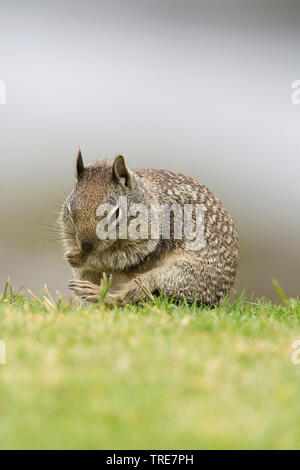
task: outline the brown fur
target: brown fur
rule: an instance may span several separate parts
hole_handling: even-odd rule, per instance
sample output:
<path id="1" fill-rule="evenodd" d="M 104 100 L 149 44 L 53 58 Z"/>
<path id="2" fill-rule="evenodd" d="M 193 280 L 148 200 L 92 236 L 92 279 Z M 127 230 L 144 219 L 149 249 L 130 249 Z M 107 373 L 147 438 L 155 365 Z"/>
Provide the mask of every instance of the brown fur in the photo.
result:
<path id="1" fill-rule="evenodd" d="M 238 237 L 231 218 L 227 211 L 209 189 L 190 177 L 167 170 L 145 169 L 129 170 L 122 156 L 118 156 L 114 161 L 100 160 L 85 168 L 80 154 L 77 161 L 78 180 L 75 188 L 64 203 L 60 218 L 60 223 L 64 238 L 66 251 L 65 258 L 72 267 L 75 280 L 70 282 L 70 288 L 80 297 L 88 301 L 97 302 L 99 298 L 101 280 L 104 272 L 112 277 L 112 285 L 105 303 L 115 302 L 121 304 L 145 299 L 148 295 L 133 280 L 138 276 L 151 294 L 162 293 L 175 300 L 187 299 L 190 303 L 196 300 L 208 305 L 217 305 L 229 292 L 234 282 L 238 261 Z M 116 204 L 119 196 L 128 196 L 128 204 L 143 203 L 149 207 L 151 203 L 170 204 L 200 204 L 205 208 L 204 229 L 205 246 L 198 251 L 185 250 L 185 239 L 180 240 L 174 239 L 172 232 L 169 240 L 160 239 L 156 240 L 101 240 L 97 237 L 96 228 L 99 219 L 96 215 L 96 210 L 100 203 Z"/>

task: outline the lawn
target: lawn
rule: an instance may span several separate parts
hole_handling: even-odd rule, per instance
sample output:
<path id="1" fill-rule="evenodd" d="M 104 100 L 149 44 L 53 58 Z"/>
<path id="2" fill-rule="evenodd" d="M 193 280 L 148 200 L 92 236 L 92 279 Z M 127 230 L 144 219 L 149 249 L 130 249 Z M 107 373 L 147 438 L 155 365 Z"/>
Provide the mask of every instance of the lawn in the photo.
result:
<path id="1" fill-rule="evenodd" d="M 26 449 L 37 448 L 107 449 L 286 448 L 300 448 L 300 366 L 292 363 L 292 342 L 300 338 L 300 301 L 286 299 L 282 292 L 280 303 L 274 305 L 270 301 L 237 298 L 231 304 L 226 300 L 219 308 L 211 309 L 185 305 L 175 306 L 160 298 L 141 307 L 128 306 L 123 309 L 110 309 L 100 305 L 82 307 L 60 298 L 59 302 L 53 301 L 47 292 L 38 301 L 20 294 L 14 297 L 8 288 L 0 304 L 0 339 L 6 343 L 6 364 L 0 366 L 0 448 Z"/>

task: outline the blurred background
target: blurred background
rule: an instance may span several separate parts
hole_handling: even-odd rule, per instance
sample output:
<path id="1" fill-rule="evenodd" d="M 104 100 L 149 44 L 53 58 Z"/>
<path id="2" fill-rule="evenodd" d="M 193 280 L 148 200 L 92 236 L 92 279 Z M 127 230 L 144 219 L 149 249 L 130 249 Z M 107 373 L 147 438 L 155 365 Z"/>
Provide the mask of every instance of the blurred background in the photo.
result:
<path id="1" fill-rule="evenodd" d="M 46 281 L 51 289 L 64 291 L 71 274 L 62 257 L 62 251 L 53 231 L 57 211 L 73 184 L 75 156 L 79 145 L 87 162 L 100 157 L 111 158 L 122 152 L 132 167 L 151 167 L 177 170 L 195 177 L 213 190 L 233 216 L 240 235 L 241 257 L 236 287 L 239 292 L 245 287 L 248 296 L 253 290 L 257 296 L 276 297 L 271 278 L 277 277 L 288 296 L 300 295 L 300 254 L 299 247 L 300 225 L 300 107 L 291 103 L 291 83 L 300 78 L 299 44 L 300 38 L 300 2 L 296 0 L 207 1 L 195 0 L 144 0 L 12 1 L 0 4 L 0 79 L 6 82 L 6 105 L 0 105 L 0 158 L 1 162 L 0 211 L 0 291 L 9 275 L 15 288 L 23 285 L 37 291 Z"/>

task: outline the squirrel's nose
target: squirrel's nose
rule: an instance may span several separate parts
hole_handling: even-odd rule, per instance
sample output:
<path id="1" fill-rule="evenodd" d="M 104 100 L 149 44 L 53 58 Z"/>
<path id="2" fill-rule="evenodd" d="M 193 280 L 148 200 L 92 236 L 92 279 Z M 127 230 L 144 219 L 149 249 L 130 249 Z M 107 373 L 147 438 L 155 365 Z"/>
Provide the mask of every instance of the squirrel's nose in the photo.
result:
<path id="1" fill-rule="evenodd" d="M 94 249 L 94 245 L 92 240 L 88 238 L 84 238 L 80 243 L 81 249 L 84 253 L 89 253 Z"/>

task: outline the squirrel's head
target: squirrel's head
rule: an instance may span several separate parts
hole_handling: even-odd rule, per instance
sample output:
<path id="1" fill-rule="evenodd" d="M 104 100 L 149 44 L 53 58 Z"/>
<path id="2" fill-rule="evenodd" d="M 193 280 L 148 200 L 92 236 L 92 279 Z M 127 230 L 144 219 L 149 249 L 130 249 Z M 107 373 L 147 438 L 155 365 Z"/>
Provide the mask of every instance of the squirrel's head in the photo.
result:
<path id="1" fill-rule="evenodd" d="M 148 207 L 153 201 L 153 192 L 149 187 L 149 183 L 135 172 L 127 167 L 124 157 L 120 155 L 113 160 L 99 160 L 90 165 L 85 165 L 79 150 L 76 163 L 76 174 L 77 180 L 75 188 L 70 194 L 64 204 L 61 217 L 62 226 L 67 245 L 76 245 L 84 253 L 92 257 L 112 247 L 122 251 L 122 247 L 132 249 L 133 245 L 138 246 L 140 251 L 144 251 L 146 241 L 142 237 L 138 240 L 131 237 L 126 228 L 135 218 L 144 216 L 137 205 L 143 204 Z M 127 214 L 127 208 L 137 207 L 136 214 L 130 210 Z M 152 251 L 148 245 L 146 251 Z M 139 231 L 138 222 L 135 228 Z"/>

